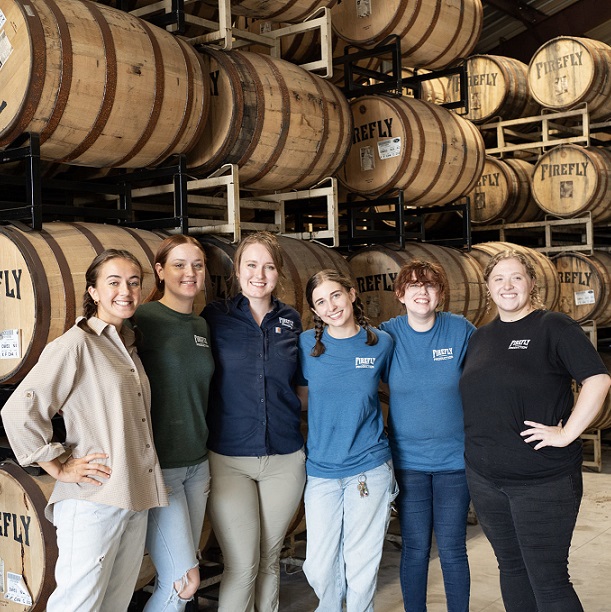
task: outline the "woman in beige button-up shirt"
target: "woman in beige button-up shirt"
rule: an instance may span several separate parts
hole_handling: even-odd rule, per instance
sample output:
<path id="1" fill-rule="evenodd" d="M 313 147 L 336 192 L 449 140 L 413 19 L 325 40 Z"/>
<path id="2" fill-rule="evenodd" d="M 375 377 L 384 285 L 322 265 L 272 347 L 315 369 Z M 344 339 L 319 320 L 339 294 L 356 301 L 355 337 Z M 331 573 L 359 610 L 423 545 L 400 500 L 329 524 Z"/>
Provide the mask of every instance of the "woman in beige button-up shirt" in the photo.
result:
<path id="1" fill-rule="evenodd" d="M 127 251 L 107 250 L 94 259 L 86 274 L 87 288 L 84 299 L 84 314 L 73 327 L 46 347 L 37 363 L 8 400 L 2 411 L 2 422 L 18 461 L 23 466 L 37 464 L 58 480 L 47 506 L 47 517 L 52 519 L 57 531 L 59 554 L 56 569 L 57 586 L 47 604 L 47 611 L 93 612 L 97 611 L 120 612 L 127 609 L 137 578 L 144 546 L 148 508 L 167 505 L 167 497 L 152 438 L 149 383 L 135 348 L 133 331 L 122 323 L 134 314 L 140 300 L 142 269 L 137 259 Z M 61 411 L 67 433 L 64 445 L 53 441 L 52 417 Z"/>

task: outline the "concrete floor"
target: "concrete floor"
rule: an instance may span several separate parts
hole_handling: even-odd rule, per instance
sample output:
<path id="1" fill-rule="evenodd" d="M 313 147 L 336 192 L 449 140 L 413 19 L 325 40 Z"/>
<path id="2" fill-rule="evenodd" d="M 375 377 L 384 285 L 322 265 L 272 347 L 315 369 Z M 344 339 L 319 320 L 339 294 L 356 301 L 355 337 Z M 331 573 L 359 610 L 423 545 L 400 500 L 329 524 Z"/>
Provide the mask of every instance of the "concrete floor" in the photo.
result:
<path id="1" fill-rule="evenodd" d="M 611 447 L 607 444 L 603 449 L 602 469 L 600 473 L 584 467 L 584 496 L 573 540 L 570 558 L 570 571 L 573 582 L 586 612 L 611 612 Z M 470 612 L 502 612 L 504 608 L 500 593 L 496 560 L 489 544 L 478 525 L 469 525 L 467 534 L 472 583 Z M 387 540 L 378 581 L 378 590 L 375 601 L 376 612 L 399 612 L 403 610 L 398 571 L 400 556 L 398 546 Z M 299 567 L 283 565 L 281 587 L 280 612 L 310 612 L 316 609 L 317 600 Z M 446 612 L 442 578 L 438 558 L 434 553 L 430 565 L 428 599 L 428 612 Z M 199 599 L 199 610 L 209 612 L 217 609 L 216 603 L 207 597 Z M 397 532 L 398 521 L 391 522 L 390 533 Z M 296 556 L 303 552 L 303 545 L 297 545 Z M 215 594 L 212 588 L 208 595 L 213 598 Z"/>

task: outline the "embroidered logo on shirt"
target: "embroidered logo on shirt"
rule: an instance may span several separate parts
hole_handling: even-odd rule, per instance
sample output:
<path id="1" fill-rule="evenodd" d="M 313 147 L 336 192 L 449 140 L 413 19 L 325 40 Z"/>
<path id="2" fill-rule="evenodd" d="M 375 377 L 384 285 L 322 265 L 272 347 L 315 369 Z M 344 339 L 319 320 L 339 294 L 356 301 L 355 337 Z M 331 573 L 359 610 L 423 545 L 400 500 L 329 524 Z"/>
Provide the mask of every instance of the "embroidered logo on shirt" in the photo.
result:
<path id="1" fill-rule="evenodd" d="M 279 317 L 279 321 L 281 325 L 290 329 L 294 329 L 294 321 L 281 317 Z"/>
<path id="2" fill-rule="evenodd" d="M 509 350 L 520 349 L 527 350 L 530 342 L 530 339 L 524 339 L 522 340 L 512 340 L 508 348 Z"/>
<path id="3" fill-rule="evenodd" d="M 275 333 L 277 334 L 281 334 L 282 330 L 282 328 L 277 326 L 274 329 Z"/>
<path id="4" fill-rule="evenodd" d="M 355 357 L 355 369 L 370 368 L 374 368 L 376 359 L 375 357 Z"/>
<path id="5" fill-rule="evenodd" d="M 453 359 L 453 349 L 451 346 L 450 348 L 434 349 L 432 350 L 433 360 L 436 361 L 448 360 Z"/>
<path id="6" fill-rule="evenodd" d="M 207 348 L 210 348 L 209 345 L 207 338 L 203 336 L 195 335 L 194 333 L 194 337 L 196 346 Z"/>

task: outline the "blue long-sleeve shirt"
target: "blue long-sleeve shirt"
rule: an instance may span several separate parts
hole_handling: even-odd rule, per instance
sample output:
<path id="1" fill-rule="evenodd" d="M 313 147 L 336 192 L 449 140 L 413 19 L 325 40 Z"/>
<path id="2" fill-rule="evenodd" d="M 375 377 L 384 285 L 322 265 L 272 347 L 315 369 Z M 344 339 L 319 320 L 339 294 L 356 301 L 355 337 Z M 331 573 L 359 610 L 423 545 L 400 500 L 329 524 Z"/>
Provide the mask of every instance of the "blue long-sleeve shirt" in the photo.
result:
<path id="1" fill-rule="evenodd" d="M 300 449 L 304 443 L 300 429 L 301 415 L 300 402 L 295 393 L 293 381 L 298 361 L 298 336 L 303 331 L 298 311 L 273 298 L 273 307 L 259 326 L 252 316 L 247 298 L 239 294 L 231 300 L 214 302 L 206 307 L 202 314 L 210 326 L 211 344 L 216 366 L 213 378 L 207 418 L 209 430 L 208 448 L 214 452 L 229 456 L 261 456 L 292 453 Z"/>

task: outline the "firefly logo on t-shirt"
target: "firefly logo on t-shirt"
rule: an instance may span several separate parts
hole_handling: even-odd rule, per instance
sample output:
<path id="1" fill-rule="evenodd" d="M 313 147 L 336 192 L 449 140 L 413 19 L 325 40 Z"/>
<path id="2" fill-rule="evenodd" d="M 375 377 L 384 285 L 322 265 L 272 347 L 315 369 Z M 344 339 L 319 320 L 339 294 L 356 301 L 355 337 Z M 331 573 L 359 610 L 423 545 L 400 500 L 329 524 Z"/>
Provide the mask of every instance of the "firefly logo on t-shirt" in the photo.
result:
<path id="1" fill-rule="evenodd" d="M 281 325 L 290 329 L 294 329 L 294 321 L 281 317 L 279 317 L 279 321 Z"/>
<path id="2" fill-rule="evenodd" d="M 524 339 L 522 340 L 512 340 L 508 348 L 509 350 L 520 349 L 527 350 L 530 342 L 530 339 Z"/>
<path id="3" fill-rule="evenodd" d="M 200 347 L 209 348 L 209 344 L 207 338 L 203 336 L 195 335 L 194 333 L 194 338 L 196 346 Z"/>
<path id="4" fill-rule="evenodd" d="M 451 346 L 450 348 L 434 349 L 432 351 L 434 361 L 438 361 L 447 360 L 453 359 L 453 349 Z"/>
<path id="5" fill-rule="evenodd" d="M 375 357 L 355 357 L 355 369 L 370 368 L 374 368 L 376 359 Z"/>

